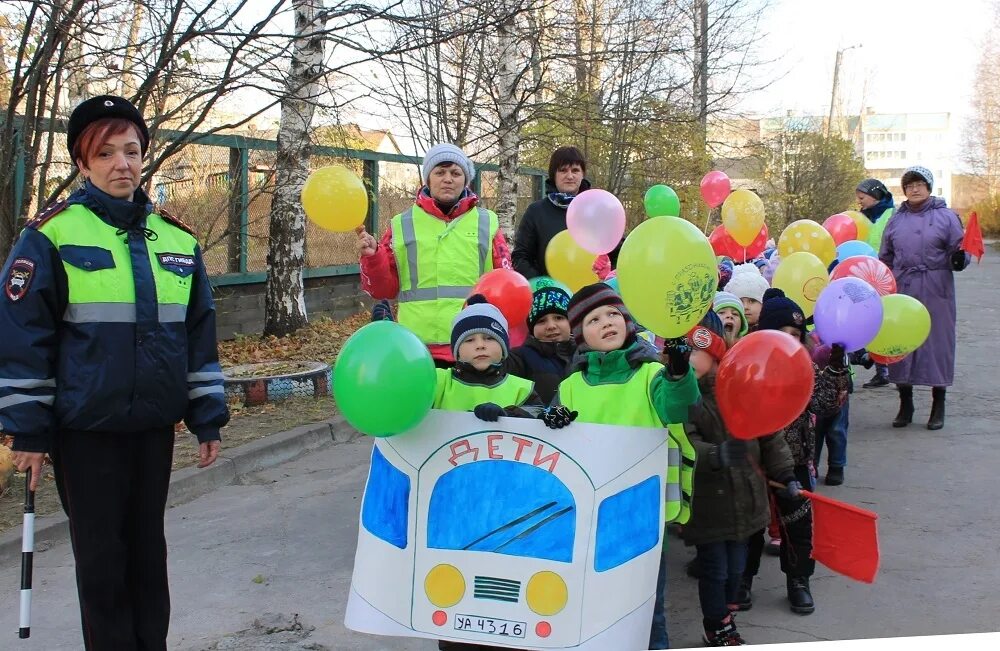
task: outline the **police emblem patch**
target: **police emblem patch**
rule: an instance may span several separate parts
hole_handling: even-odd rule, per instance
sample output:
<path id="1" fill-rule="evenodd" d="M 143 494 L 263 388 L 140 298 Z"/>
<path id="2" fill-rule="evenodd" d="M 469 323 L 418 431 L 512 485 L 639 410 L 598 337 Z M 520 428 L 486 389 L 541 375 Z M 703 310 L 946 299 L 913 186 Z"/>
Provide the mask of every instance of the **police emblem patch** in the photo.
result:
<path id="1" fill-rule="evenodd" d="M 12 263 L 6 280 L 4 284 L 5 292 L 7 296 L 11 301 L 16 302 L 26 295 L 34 276 L 36 264 L 33 260 L 23 257 L 19 257 Z"/>

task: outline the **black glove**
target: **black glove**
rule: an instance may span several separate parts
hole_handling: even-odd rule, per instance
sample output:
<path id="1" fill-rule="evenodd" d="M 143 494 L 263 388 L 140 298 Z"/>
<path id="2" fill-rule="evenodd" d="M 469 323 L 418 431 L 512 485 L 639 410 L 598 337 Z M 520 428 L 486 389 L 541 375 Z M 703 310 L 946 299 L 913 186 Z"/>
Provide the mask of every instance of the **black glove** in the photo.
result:
<path id="1" fill-rule="evenodd" d="M 729 439 L 718 445 L 710 452 L 708 457 L 710 466 L 715 470 L 736 466 L 750 466 L 748 455 L 748 445 L 746 441 L 735 439 Z"/>
<path id="2" fill-rule="evenodd" d="M 874 366 L 874 362 L 871 358 L 866 350 L 862 349 L 850 354 L 850 363 L 854 365 L 862 365 L 866 370 L 870 369 Z"/>
<path id="3" fill-rule="evenodd" d="M 831 352 L 828 366 L 835 371 L 845 371 L 847 368 L 847 362 L 848 362 L 844 346 L 840 344 L 833 344 L 831 347 Z"/>
<path id="4" fill-rule="evenodd" d="M 387 320 L 390 321 L 394 320 L 389 302 L 383 300 L 374 304 L 372 309 L 371 318 L 372 322 Z"/>
<path id="5" fill-rule="evenodd" d="M 475 407 L 474 412 L 475 416 L 481 420 L 485 421 L 494 422 L 498 420 L 500 416 L 505 416 L 506 414 L 505 410 L 497 404 L 491 403 L 483 403 Z"/>
<path id="6" fill-rule="evenodd" d="M 951 255 L 951 266 L 954 271 L 963 271 L 969 264 L 972 258 L 963 250 L 959 250 Z"/>
<path id="7" fill-rule="evenodd" d="M 570 410 L 564 406 L 561 405 L 553 407 L 549 407 L 542 412 L 539 417 L 548 428 L 553 429 L 559 429 L 569 425 L 578 417 L 578 412 Z"/>
<path id="8" fill-rule="evenodd" d="M 667 339 L 664 344 L 663 352 L 667 358 L 667 363 L 666 367 L 669 374 L 676 377 L 686 375 L 690 369 L 689 360 L 692 350 L 684 337 L 679 338 Z"/>
<path id="9" fill-rule="evenodd" d="M 790 475 L 783 480 L 778 480 L 785 485 L 785 488 L 776 490 L 776 495 L 782 498 L 792 500 L 798 500 L 804 498 L 801 494 L 802 489 L 802 485 L 795 479 L 793 475 Z"/>

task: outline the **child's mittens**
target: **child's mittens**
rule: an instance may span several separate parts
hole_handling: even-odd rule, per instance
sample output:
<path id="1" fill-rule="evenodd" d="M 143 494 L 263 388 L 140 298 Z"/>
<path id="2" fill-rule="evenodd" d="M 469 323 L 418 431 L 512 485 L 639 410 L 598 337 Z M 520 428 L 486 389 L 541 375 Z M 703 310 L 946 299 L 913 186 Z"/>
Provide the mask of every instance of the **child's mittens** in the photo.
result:
<path id="1" fill-rule="evenodd" d="M 549 407 L 538 416 L 549 429 L 561 429 L 571 424 L 578 417 L 578 412 L 570 410 L 564 406 L 561 405 L 553 407 Z"/>
<path id="2" fill-rule="evenodd" d="M 776 490 L 776 494 L 780 497 L 791 500 L 798 500 L 803 498 L 801 493 L 802 489 L 801 483 L 795 479 L 794 475 L 789 475 L 786 477 L 777 481 L 785 485 L 784 488 L 778 489 Z"/>
<path id="3" fill-rule="evenodd" d="M 663 351 L 667 361 L 666 366 L 668 372 L 671 376 L 678 377 L 686 375 L 690 368 L 689 360 L 692 350 L 684 337 L 665 340 Z"/>
<path id="4" fill-rule="evenodd" d="M 724 468 L 738 466 L 750 466 L 748 454 L 749 447 L 746 441 L 735 439 L 729 439 L 718 445 L 708 453 L 708 461 L 713 470 L 720 470 Z"/>
<path id="5" fill-rule="evenodd" d="M 482 403 L 474 408 L 474 415 L 481 420 L 491 422 L 498 421 L 499 417 L 507 415 L 504 409 L 498 405 L 493 403 Z"/>

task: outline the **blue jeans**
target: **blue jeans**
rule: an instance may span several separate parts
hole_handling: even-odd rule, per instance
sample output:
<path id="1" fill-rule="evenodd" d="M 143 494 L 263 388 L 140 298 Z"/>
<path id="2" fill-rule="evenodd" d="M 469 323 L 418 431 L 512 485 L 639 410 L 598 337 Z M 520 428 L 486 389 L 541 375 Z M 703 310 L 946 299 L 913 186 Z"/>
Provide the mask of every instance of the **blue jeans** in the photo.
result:
<path id="1" fill-rule="evenodd" d="M 649 647 L 651 649 L 669 649 L 669 642 L 665 609 L 666 580 L 667 576 L 666 565 L 666 541 L 664 541 L 659 566 L 657 580 Z"/>
<path id="2" fill-rule="evenodd" d="M 816 427 L 815 466 L 819 468 L 822 449 L 825 441 L 828 447 L 828 467 L 845 467 L 847 462 L 847 435 L 849 424 L 849 398 L 838 413 L 834 415 L 817 419 Z"/>
<path id="3" fill-rule="evenodd" d="M 696 544 L 697 556 L 704 576 L 699 580 L 699 598 L 706 627 L 719 625 L 729 614 L 728 604 L 735 603 L 740 582 L 745 568 L 748 547 L 746 540 Z"/>

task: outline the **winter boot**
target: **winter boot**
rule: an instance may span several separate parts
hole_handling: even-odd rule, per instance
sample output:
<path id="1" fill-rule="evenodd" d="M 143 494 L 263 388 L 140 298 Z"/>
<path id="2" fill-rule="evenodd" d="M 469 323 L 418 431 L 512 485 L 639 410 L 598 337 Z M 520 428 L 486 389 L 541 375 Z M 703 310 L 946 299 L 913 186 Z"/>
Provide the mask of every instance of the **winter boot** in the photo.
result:
<path id="1" fill-rule="evenodd" d="M 913 389 L 912 385 L 899 384 L 898 387 L 900 398 L 900 408 L 898 413 L 892 424 L 896 428 L 900 428 L 905 427 L 911 423 L 914 414 L 913 393 Z"/>
<path id="2" fill-rule="evenodd" d="M 815 609 L 815 605 L 810 590 L 808 577 L 794 577 L 790 576 L 786 578 L 787 595 L 792 612 L 805 615 L 813 613 Z"/>
<path id="3" fill-rule="evenodd" d="M 835 486 L 842 485 L 844 481 L 844 468 L 841 466 L 829 466 L 827 472 L 825 479 L 825 484 L 829 486 Z"/>
<path id="4" fill-rule="evenodd" d="M 943 428 L 945 415 L 945 403 L 946 389 L 942 387 L 936 387 L 932 389 L 932 397 L 933 399 L 931 412 L 927 427 L 930 430 L 939 430 Z"/>
<path id="5" fill-rule="evenodd" d="M 713 647 L 736 646 L 747 645 L 740 635 L 735 625 L 734 616 L 731 614 L 720 622 L 710 622 L 704 619 L 704 625 L 705 631 L 703 640 L 706 646 Z"/>
<path id="6" fill-rule="evenodd" d="M 753 576 L 743 576 L 740 583 L 737 593 L 735 606 L 737 611 L 749 611 L 752 607 L 752 590 Z"/>
<path id="7" fill-rule="evenodd" d="M 876 388 L 886 386 L 890 384 L 887 378 L 881 371 L 877 371 L 870 381 L 863 384 L 863 388 Z"/>

